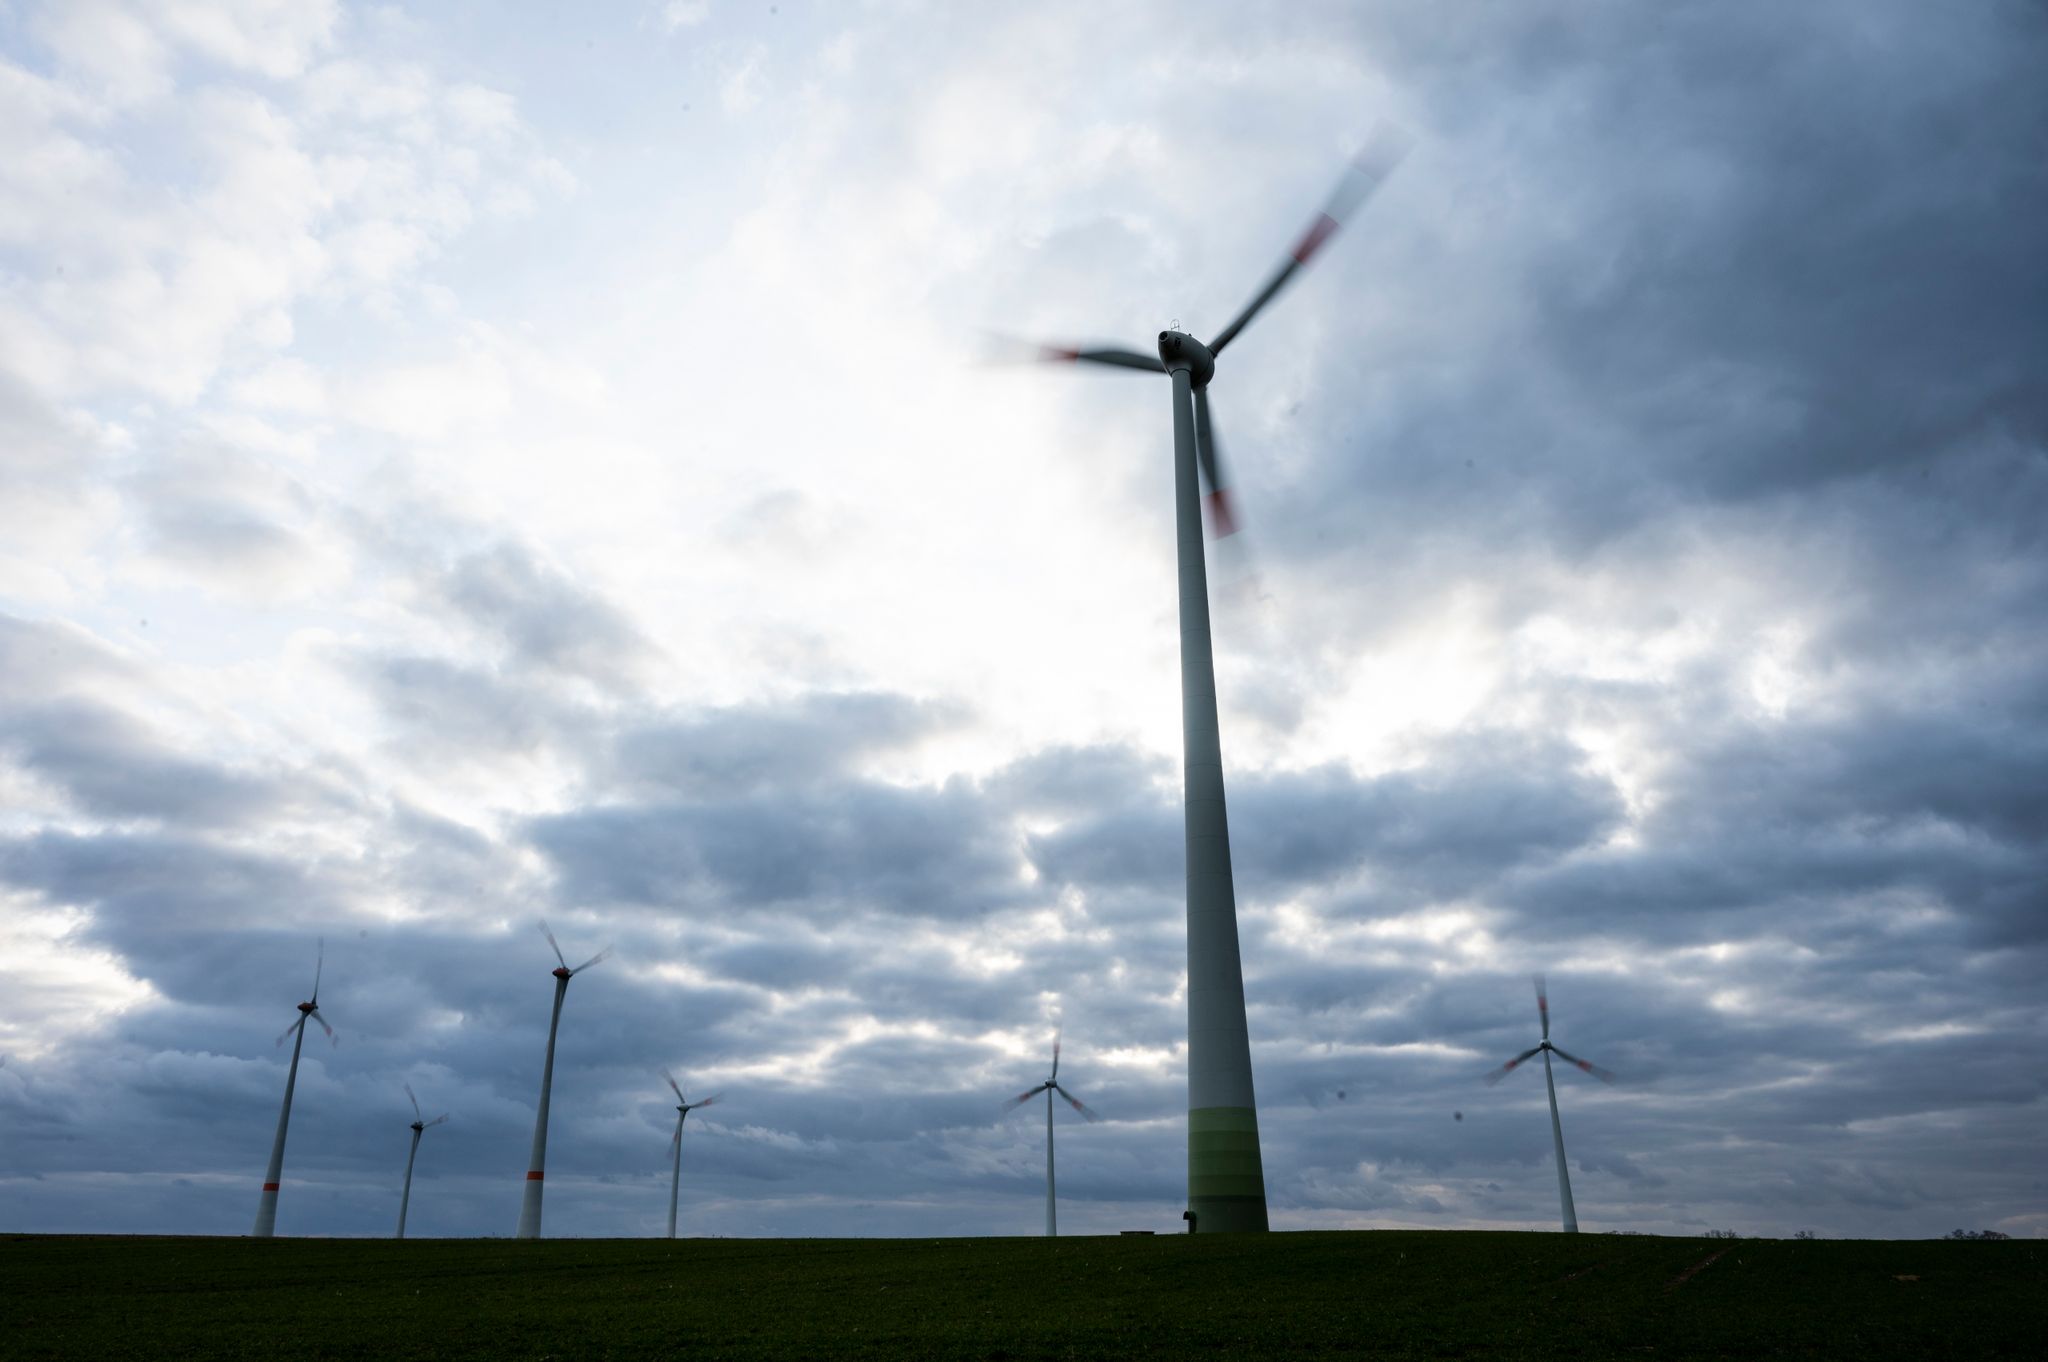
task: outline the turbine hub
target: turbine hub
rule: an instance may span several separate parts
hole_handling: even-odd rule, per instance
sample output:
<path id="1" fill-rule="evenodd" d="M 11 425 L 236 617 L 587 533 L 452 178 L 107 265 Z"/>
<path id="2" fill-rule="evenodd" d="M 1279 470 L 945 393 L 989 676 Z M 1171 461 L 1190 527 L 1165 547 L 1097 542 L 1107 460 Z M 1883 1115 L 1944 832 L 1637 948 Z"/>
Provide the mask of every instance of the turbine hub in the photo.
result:
<path id="1" fill-rule="evenodd" d="M 423 1132 L 425 1125 L 423 1121 L 416 1120 L 410 1128 L 417 1132 Z"/>
<path id="2" fill-rule="evenodd" d="M 1213 377 L 1216 359 L 1210 349 L 1192 336 L 1170 328 L 1159 333 L 1158 341 L 1160 357 L 1168 373 L 1184 369 L 1190 373 L 1192 385 L 1198 388 L 1206 386 Z"/>
<path id="3" fill-rule="evenodd" d="M 316 1004 L 312 1002 L 302 1002 L 296 1006 L 298 1010 L 303 1014 L 310 1014 L 315 1010 Z"/>
<path id="4" fill-rule="evenodd" d="M 571 977 L 572 973 L 569 969 L 564 966 L 558 968 L 551 972 L 555 978 L 566 980 Z"/>

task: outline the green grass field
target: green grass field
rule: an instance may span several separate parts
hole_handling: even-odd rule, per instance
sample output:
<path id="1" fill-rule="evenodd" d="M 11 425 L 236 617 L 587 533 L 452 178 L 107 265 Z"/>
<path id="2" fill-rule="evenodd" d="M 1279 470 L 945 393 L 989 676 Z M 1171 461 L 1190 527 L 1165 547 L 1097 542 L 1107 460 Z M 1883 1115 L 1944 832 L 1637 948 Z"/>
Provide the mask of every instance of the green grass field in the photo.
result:
<path id="1" fill-rule="evenodd" d="M 0 1238 L 0 1358 L 506 1358 L 1187 1358 L 1201 1353 L 1300 1358 L 1976 1358 L 2048 1356 L 2048 1247 L 2026 1242 L 1708 1240 L 1560 1234 L 1372 1232 L 1200 1237 L 928 1240 L 438 1241 L 231 1240 L 14 1236 Z"/>

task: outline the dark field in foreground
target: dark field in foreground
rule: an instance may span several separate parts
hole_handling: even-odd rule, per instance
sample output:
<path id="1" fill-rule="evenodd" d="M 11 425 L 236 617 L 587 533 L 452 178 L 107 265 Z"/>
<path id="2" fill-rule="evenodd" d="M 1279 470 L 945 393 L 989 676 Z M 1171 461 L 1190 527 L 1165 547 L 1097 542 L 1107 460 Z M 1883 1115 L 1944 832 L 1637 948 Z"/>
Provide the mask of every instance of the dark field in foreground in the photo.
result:
<path id="1" fill-rule="evenodd" d="M 1557 1234 L 1374 1232 L 1196 1237 L 942 1240 L 386 1241 L 0 1237 L 0 1358 L 347 1358 L 822 1357 L 1026 1359 L 1189 1356 L 1582 1358 L 2039 1357 L 2048 1334 L 2048 1248 L 2030 1242 L 1732 1241 Z"/>

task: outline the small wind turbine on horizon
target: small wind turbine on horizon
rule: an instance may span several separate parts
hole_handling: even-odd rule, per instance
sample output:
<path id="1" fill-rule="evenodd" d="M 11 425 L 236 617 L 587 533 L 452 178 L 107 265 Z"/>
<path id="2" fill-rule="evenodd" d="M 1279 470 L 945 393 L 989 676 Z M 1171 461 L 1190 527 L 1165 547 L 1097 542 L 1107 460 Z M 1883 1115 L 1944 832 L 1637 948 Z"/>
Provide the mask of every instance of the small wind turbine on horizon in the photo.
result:
<path id="1" fill-rule="evenodd" d="M 1156 354 L 1116 348 L 1041 345 L 1035 353 L 1041 361 L 1097 364 L 1166 375 L 1171 381 L 1183 736 L 1188 1018 L 1188 1208 L 1202 1231 L 1266 1231 L 1268 1220 L 1246 1015 L 1221 755 L 1199 484 L 1206 483 L 1212 535 L 1221 539 L 1237 529 L 1209 412 L 1208 391 L 1220 354 L 1333 236 L 1342 221 L 1373 193 L 1405 155 L 1407 137 L 1384 127 L 1369 142 L 1289 253 L 1245 308 L 1206 345 L 1173 325 L 1158 333 Z"/>
<path id="2" fill-rule="evenodd" d="M 412 1134 L 411 1145 L 406 1168 L 396 1233 L 395 1238 L 405 1238 L 410 1189 L 416 1156 L 424 1130 L 446 1122 L 450 1117 L 445 1113 L 430 1121 L 424 1119 L 415 1095 L 408 1082 L 403 1087 L 415 1111 L 415 1120 L 410 1127 Z"/>
<path id="3" fill-rule="evenodd" d="M 557 957 L 560 965 L 552 972 L 556 983 L 537 1115 L 516 1238 L 527 1239 L 538 1238 L 541 1230 L 545 1158 L 550 1107 L 552 1073 L 560 1018 L 569 981 L 577 974 L 599 963 L 612 953 L 609 946 L 574 969 L 569 968 L 557 941 L 543 920 L 539 926 Z"/>
<path id="4" fill-rule="evenodd" d="M 1541 974 L 1534 976 L 1541 1028 L 1541 1043 L 1518 1055 L 1487 1075 L 1485 1080 L 1489 1085 L 1497 1083 L 1527 1060 L 1540 1053 L 1543 1059 L 1553 1135 L 1564 1232 L 1577 1233 L 1578 1227 L 1569 1179 L 1550 1058 L 1552 1054 L 1610 1085 L 1615 1077 L 1611 1071 L 1572 1055 L 1549 1041 L 1550 1022 L 1545 981 Z"/>
<path id="5" fill-rule="evenodd" d="M 693 1103 L 688 1102 L 675 1078 L 669 1071 L 663 1070 L 662 1075 L 676 1096 L 678 1117 L 671 1143 L 672 1161 L 672 1183 L 667 1225 L 667 1238 L 676 1238 L 676 1228 L 679 1185 L 681 1140 L 684 1123 L 689 1112 L 713 1105 L 722 1099 L 720 1093 Z"/>
<path id="6" fill-rule="evenodd" d="M 253 1238 L 274 1236 L 277 1203 L 289 1121 L 306 1024 L 310 1020 L 320 1026 L 332 1045 L 339 1043 L 335 1033 L 318 1010 L 318 991 L 324 964 L 324 937 L 317 944 L 316 973 L 310 999 L 297 1005 L 299 1016 L 277 1039 L 275 1045 L 281 1047 L 287 1037 L 293 1038 L 294 1042 L 283 1101 L 252 1232 Z"/>
<path id="7" fill-rule="evenodd" d="M 1009 1112 L 1042 1092 L 1046 1094 L 1046 1237 L 1056 1237 L 1054 1134 L 1052 1097 L 1055 1092 L 1069 1103 L 1075 1111 L 1091 1122 L 1098 1121 L 1098 1115 L 1058 1084 L 1057 1078 L 1061 1049 L 1061 1034 L 1056 1030 L 1050 1075 L 1045 1081 L 1005 1102 L 1002 1111 Z"/>

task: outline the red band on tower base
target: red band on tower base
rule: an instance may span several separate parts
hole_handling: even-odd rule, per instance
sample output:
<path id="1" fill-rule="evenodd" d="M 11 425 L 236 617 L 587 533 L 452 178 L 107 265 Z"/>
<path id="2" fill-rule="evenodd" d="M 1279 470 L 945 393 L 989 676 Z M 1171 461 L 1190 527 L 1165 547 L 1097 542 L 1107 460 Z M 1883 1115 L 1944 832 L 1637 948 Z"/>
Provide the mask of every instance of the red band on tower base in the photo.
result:
<path id="1" fill-rule="evenodd" d="M 268 1192 L 277 1192 L 280 1188 L 280 1184 L 275 1182 L 268 1182 L 263 1185 L 263 1191 Z"/>
<path id="2" fill-rule="evenodd" d="M 544 1180 L 544 1170 L 530 1170 L 526 1175 L 526 1179 L 532 1181 Z"/>

